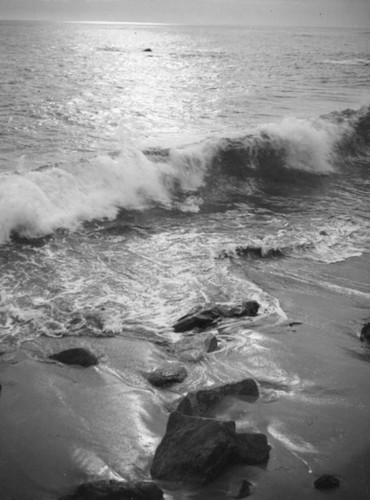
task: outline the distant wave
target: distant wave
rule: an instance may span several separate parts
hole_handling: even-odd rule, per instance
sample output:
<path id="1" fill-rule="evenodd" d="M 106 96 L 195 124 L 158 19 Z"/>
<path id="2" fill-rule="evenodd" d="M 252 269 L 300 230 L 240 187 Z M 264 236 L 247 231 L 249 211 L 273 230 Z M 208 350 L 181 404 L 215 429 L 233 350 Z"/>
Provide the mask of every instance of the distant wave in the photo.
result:
<path id="1" fill-rule="evenodd" d="M 242 137 L 212 139 L 196 144 L 166 149 L 154 148 L 143 151 L 126 149 L 110 156 L 101 156 L 69 165 L 57 166 L 26 172 L 4 174 L 0 176 L 0 243 L 8 242 L 14 235 L 23 238 L 34 238 L 52 233 L 58 228 L 76 229 L 82 222 L 97 219 L 115 219 L 120 209 L 143 210 L 157 205 L 169 210 L 198 211 L 208 190 L 222 179 L 222 191 L 227 194 L 228 187 L 238 186 L 238 189 L 247 189 L 245 184 L 238 182 L 243 179 L 285 183 L 293 176 L 328 175 L 335 171 L 335 164 L 346 156 L 363 153 L 370 146 L 370 111 L 368 106 L 357 110 L 347 110 L 326 115 L 314 120 L 288 118 L 277 124 L 268 124 L 254 128 Z"/>
<path id="2" fill-rule="evenodd" d="M 366 66 L 370 65 L 370 59 L 368 58 L 355 58 L 353 59 L 347 59 L 331 60 L 327 60 L 321 61 L 326 64 L 340 65 L 361 66 Z"/>

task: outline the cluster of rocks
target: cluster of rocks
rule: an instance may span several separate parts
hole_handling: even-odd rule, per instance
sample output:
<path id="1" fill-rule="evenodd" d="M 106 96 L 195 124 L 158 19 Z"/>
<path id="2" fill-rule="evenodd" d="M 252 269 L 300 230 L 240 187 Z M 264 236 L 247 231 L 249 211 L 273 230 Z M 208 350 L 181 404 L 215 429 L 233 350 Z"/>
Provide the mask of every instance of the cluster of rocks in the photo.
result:
<path id="1" fill-rule="evenodd" d="M 227 396 L 247 397 L 258 398 L 258 387 L 255 381 L 250 378 L 242 381 L 206 389 L 188 394 L 179 404 L 175 411 L 170 414 L 165 434 L 155 453 L 150 472 L 154 479 L 203 485 L 216 477 L 228 466 L 239 463 L 254 465 L 266 462 L 269 457 L 270 447 L 264 434 L 256 433 L 237 433 L 235 422 L 206 417 L 207 412 L 220 402 Z"/>
<path id="2" fill-rule="evenodd" d="M 186 394 L 169 416 L 165 433 L 155 452 L 150 471 L 153 480 L 165 481 L 201 486 L 214 479 L 227 468 L 236 464 L 259 465 L 268 462 L 271 448 L 268 443 L 266 435 L 261 433 L 237 433 L 235 421 L 217 419 L 210 416 L 215 406 L 221 403 L 224 398 L 232 396 L 255 402 L 259 397 L 259 390 L 256 381 L 252 379 L 245 379 L 240 381 L 207 388 Z M 217 306 L 207 309 L 199 309 L 180 318 L 173 326 L 175 332 L 193 332 L 170 347 L 183 361 L 195 361 L 206 352 L 212 352 L 218 348 L 216 336 L 203 330 L 212 327 L 224 318 L 248 316 L 256 316 L 260 305 L 252 300 L 233 307 Z M 110 480 L 89 482 L 78 486 L 74 493 L 64 497 L 59 500 L 126 500 L 163 500 L 163 491 L 152 481 L 131 482 Z M 186 367 L 181 363 L 168 363 L 167 365 L 156 369 L 147 375 L 148 381 L 154 386 L 160 388 L 182 382 L 187 376 Z M 83 348 L 73 348 L 48 356 L 53 360 L 66 364 L 88 367 L 98 365 L 98 359 L 94 354 Z M 315 489 L 326 489 L 338 487 L 340 482 L 335 476 L 323 475 L 314 482 Z M 245 478 L 239 486 L 235 498 L 240 499 L 250 495 L 252 484 Z M 366 340 L 370 340 L 370 323 L 365 325 L 361 334 Z"/>

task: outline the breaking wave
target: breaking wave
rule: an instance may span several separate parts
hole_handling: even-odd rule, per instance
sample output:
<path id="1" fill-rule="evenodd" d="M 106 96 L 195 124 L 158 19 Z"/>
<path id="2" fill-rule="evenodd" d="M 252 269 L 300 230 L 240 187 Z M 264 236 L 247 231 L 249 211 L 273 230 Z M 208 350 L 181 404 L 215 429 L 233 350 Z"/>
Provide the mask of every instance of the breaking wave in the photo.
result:
<path id="1" fill-rule="evenodd" d="M 347 110 L 326 115 L 314 120 L 288 118 L 277 124 L 268 124 L 257 127 L 242 137 L 211 139 L 195 144 L 170 149 L 154 148 L 143 151 L 125 149 L 116 154 L 102 156 L 61 166 L 47 167 L 27 172 L 12 172 L 0 176 L 0 244 L 9 241 L 12 237 L 35 238 L 53 233 L 57 228 L 75 229 L 83 222 L 103 218 L 114 219 L 121 209 L 130 210 L 143 210 L 156 206 L 171 210 L 198 211 L 203 201 L 203 193 L 222 179 L 226 192 L 228 186 L 241 179 L 262 182 L 288 183 L 292 178 L 323 175 L 328 175 L 336 171 L 342 160 L 352 156 L 367 154 L 370 141 L 370 110 L 368 106 L 357 110 Z M 248 194 L 246 184 L 241 187 Z M 253 190 L 253 183 L 248 186 Z"/>

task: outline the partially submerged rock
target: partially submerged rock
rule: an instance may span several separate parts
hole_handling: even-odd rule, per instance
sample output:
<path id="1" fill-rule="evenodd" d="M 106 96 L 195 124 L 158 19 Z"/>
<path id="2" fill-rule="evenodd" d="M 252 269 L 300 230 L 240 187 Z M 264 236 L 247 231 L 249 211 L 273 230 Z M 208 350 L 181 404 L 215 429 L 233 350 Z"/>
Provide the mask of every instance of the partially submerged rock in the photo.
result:
<path id="1" fill-rule="evenodd" d="M 254 400 L 259 397 L 259 392 L 257 384 L 254 379 L 246 379 L 241 381 L 200 390 L 196 392 L 190 393 L 181 401 L 177 409 L 177 411 L 186 415 L 199 416 L 203 416 L 213 407 L 221 402 L 225 397 L 229 396 L 250 397 Z"/>
<path id="2" fill-rule="evenodd" d="M 370 342 L 370 322 L 367 322 L 362 328 L 360 336 L 360 340 Z"/>
<path id="3" fill-rule="evenodd" d="M 113 480 L 101 481 L 96 481 L 85 483 L 77 487 L 76 491 L 72 494 L 59 499 L 60 500 L 163 500 L 163 492 L 154 482 L 126 482 Z"/>
<path id="4" fill-rule="evenodd" d="M 88 367 L 93 366 L 98 364 L 98 358 L 92 353 L 86 349 L 82 348 L 71 348 L 49 356 L 49 359 L 55 360 L 64 364 L 73 365 L 77 365 L 83 367 Z"/>
<path id="5" fill-rule="evenodd" d="M 216 325 L 218 321 L 220 316 L 218 312 L 214 309 L 207 309 L 205 310 L 201 310 L 197 312 L 187 314 L 179 319 L 173 326 L 174 332 L 183 332 L 198 328 L 202 329 L 203 328 L 210 327 Z"/>
<path id="6" fill-rule="evenodd" d="M 186 368 L 182 365 L 173 365 L 154 370 L 149 374 L 147 378 L 149 382 L 153 385 L 157 387 L 162 387 L 170 385 L 174 383 L 179 383 L 183 381 L 187 376 L 187 372 Z"/>
<path id="7" fill-rule="evenodd" d="M 255 301 L 243 301 L 242 303 L 233 306 L 223 305 L 216 305 L 213 307 L 205 309 L 198 309 L 180 318 L 173 326 L 174 332 L 185 332 L 196 328 L 201 329 L 208 328 L 216 325 L 220 319 L 225 318 L 249 316 L 253 317 L 257 315 L 260 305 Z"/>
<path id="8" fill-rule="evenodd" d="M 227 421 L 221 421 L 210 419 L 189 417 L 177 412 L 172 412 L 169 418 L 165 435 L 157 448 L 150 471 L 153 478 L 170 481 L 187 482 L 201 485 L 215 478 L 229 464 L 233 461 L 235 446 L 235 422 Z"/>
<path id="9" fill-rule="evenodd" d="M 218 342 L 216 337 L 211 333 L 201 333 L 185 337 L 179 341 L 173 344 L 173 350 L 175 355 L 179 358 L 184 361 L 191 361 L 195 362 L 199 361 L 203 358 L 206 353 L 215 352 L 218 348 Z"/>
<path id="10" fill-rule="evenodd" d="M 330 475 L 323 475 L 321 476 L 315 480 L 314 485 L 315 489 L 325 490 L 326 489 L 330 489 L 334 488 L 339 487 L 340 483 L 339 479 L 334 476 Z"/>

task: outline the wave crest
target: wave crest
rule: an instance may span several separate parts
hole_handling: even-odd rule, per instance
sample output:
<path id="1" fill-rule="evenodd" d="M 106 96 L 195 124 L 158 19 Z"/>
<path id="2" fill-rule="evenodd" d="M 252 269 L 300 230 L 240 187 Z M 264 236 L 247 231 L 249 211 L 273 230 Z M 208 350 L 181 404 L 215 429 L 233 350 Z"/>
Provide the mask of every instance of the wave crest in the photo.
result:
<path id="1" fill-rule="evenodd" d="M 8 173 L 0 177 L 0 243 L 6 242 L 13 236 L 33 238 L 49 234 L 59 228 L 75 229 L 84 221 L 116 217 L 120 209 L 141 210 L 156 206 L 184 211 L 197 211 L 207 195 L 207 190 L 222 180 L 222 189 L 227 197 L 229 185 L 234 188 L 239 178 L 280 183 L 299 176 L 331 174 L 335 169 L 334 162 L 346 155 L 363 154 L 370 144 L 370 111 L 368 106 L 359 110 L 347 110 L 323 116 L 316 120 L 288 118 L 277 124 L 268 124 L 258 127 L 241 137 L 212 139 L 196 144 L 166 149 L 149 149 L 144 151 L 124 149 L 119 153 L 59 166 L 18 173 Z M 237 187 L 247 193 L 247 184 Z M 248 186 L 253 190 L 251 181 Z"/>

